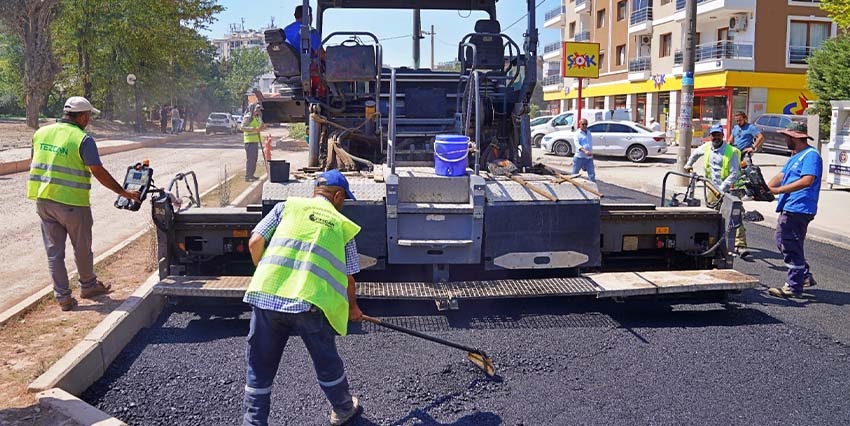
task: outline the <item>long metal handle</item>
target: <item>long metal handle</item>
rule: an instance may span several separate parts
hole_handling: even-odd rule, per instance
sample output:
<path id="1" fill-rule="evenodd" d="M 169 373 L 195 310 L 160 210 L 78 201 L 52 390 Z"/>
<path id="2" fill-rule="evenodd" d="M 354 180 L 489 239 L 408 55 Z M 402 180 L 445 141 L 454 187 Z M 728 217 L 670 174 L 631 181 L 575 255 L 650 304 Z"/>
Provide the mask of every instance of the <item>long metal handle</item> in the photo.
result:
<path id="1" fill-rule="evenodd" d="M 432 336 L 410 329 L 389 323 L 384 322 L 380 319 L 364 315 L 362 315 L 363 320 L 367 321 L 380 326 L 404 333 L 440 344 L 473 353 L 484 353 L 480 350 Z"/>
<path id="2" fill-rule="evenodd" d="M 475 115 L 475 142 L 476 146 L 475 153 L 475 158 L 474 171 L 477 176 L 479 174 L 480 162 L 480 148 L 481 144 L 480 141 L 481 113 L 480 90 L 480 73 L 477 71 L 473 71 L 475 95 L 475 106 L 476 110 Z"/>
<path id="3" fill-rule="evenodd" d="M 391 68 L 390 93 L 389 107 L 388 138 L 388 161 L 390 168 L 391 174 L 395 175 L 395 149 L 396 127 L 396 68 Z"/>

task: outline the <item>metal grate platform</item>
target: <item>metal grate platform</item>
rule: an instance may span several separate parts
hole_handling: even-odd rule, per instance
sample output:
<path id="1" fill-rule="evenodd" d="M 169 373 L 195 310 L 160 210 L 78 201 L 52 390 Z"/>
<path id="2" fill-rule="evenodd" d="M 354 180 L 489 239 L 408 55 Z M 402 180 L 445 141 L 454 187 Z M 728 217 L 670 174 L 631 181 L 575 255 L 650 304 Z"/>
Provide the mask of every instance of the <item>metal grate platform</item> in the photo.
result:
<path id="1" fill-rule="evenodd" d="M 710 291 L 732 291 L 753 288 L 758 285 L 758 280 L 745 274 L 732 270 L 702 270 L 698 271 L 670 271 L 603 273 L 573 278 L 526 279 L 452 282 L 446 283 L 412 282 L 361 282 L 357 284 L 358 296 L 365 299 L 424 300 L 447 299 L 481 299 L 561 296 L 594 296 L 601 298 L 643 296 Z M 167 277 L 155 286 L 154 293 L 174 296 L 242 298 L 250 282 L 250 277 L 225 276 L 221 277 Z"/>

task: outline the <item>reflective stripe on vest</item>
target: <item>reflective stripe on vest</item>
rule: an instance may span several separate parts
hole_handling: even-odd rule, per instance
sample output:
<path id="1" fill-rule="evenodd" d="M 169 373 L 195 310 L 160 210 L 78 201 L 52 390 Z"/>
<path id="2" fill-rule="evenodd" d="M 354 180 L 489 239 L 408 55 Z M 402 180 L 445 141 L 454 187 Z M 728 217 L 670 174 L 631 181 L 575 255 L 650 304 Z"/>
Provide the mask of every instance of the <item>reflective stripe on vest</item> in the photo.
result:
<path id="1" fill-rule="evenodd" d="M 47 199 L 64 204 L 78 206 L 90 206 L 89 195 L 91 187 L 91 174 L 88 168 L 84 163 L 79 153 L 82 142 L 86 136 L 85 132 L 74 124 L 61 122 L 40 128 L 33 136 L 33 157 L 31 162 L 27 193 L 28 199 Z"/>
<path id="2" fill-rule="evenodd" d="M 243 143 L 257 143 L 261 142 L 260 129 L 262 125 L 261 121 L 256 117 L 252 117 L 252 119 L 248 125 L 249 126 L 243 126 Z"/>
<path id="3" fill-rule="evenodd" d="M 321 309 L 331 326 L 341 335 L 347 334 L 348 314 L 348 280 L 345 264 L 345 245 L 360 231 L 360 227 L 337 211 L 330 202 L 319 198 L 310 199 L 294 197 L 287 199 L 281 220 L 252 277 L 247 293 L 259 292 L 279 297 L 306 301 Z"/>
<path id="4" fill-rule="evenodd" d="M 740 151 L 729 144 L 725 144 L 725 148 L 723 154 L 723 158 L 721 168 L 720 182 L 724 180 L 730 175 L 730 165 L 734 157 L 735 152 Z M 709 142 L 704 144 L 705 175 L 707 177 L 713 177 L 711 171 L 711 164 L 710 157 L 713 149 L 712 144 Z M 738 158 L 740 159 L 740 153 Z"/>

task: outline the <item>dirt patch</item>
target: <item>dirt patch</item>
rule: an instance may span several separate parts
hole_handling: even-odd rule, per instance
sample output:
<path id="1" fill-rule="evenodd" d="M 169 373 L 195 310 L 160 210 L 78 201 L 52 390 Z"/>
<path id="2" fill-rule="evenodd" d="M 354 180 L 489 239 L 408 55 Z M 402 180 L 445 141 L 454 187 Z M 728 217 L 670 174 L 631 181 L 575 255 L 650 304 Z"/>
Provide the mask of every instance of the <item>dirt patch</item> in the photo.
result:
<path id="1" fill-rule="evenodd" d="M 94 300 L 78 299 L 79 307 L 71 312 L 62 312 L 52 297 L 38 305 L 23 317 L 0 328 L 0 384 L 0 424 L 5 426 L 58 425 L 64 423 L 55 414 L 41 410 L 35 399 L 35 394 L 27 393 L 27 386 L 86 336 L 100 321 L 128 298 L 156 268 L 156 241 L 151 224 L 149 231 L 95 267 L 99 279 L 113 285 L 113 292 Z M 236 177 L 227 181 L 228 191 L 236 196 L 251 184 L 240 178 L 245 171 L 233 170 Z M 202 198 L 202 206 L 218 206 L 220 201 L 220 190 L 214 190 Z M 138 259 L 145 259 L 144 268 L 140 268 Z M 79 294 L 75 289 L 75 298 Z M 72 284 L 77 281 L 72 277 Z"/>
<path id="2" fill-rule="evenodd" d="M 16 148 L 26 148 L 31 146 L 32 140 L 32 136 L 35 131 L 27 126 L 23 120 L 5 119 L 0 119 L 0 151 Z M 86 132 L 97 140 L 101 140 L 121 138 L 125 138 L 134 135 L 132 126 L 125 123 L 103 120 L 94 120 L 90 125 L 86 127 Z M 44 126 L 52 123 L 56 120 L 41 120 L 40 125 Z"/>

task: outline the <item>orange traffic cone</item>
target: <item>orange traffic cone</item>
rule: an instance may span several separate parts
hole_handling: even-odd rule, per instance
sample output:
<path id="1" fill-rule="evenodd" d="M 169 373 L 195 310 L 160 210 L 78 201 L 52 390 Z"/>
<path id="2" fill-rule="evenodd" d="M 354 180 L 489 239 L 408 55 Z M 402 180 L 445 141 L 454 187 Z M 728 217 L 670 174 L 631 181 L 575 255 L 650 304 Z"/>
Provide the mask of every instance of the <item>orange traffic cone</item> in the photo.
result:
<path id="1" fill-rule="evenodd" d="M 264 157 L 266 161 L 271 161 L 272 142 L 272 138 L 270 134 L 268 134 L 264 142 L 263 149 L 264 153 Z"/>

